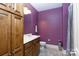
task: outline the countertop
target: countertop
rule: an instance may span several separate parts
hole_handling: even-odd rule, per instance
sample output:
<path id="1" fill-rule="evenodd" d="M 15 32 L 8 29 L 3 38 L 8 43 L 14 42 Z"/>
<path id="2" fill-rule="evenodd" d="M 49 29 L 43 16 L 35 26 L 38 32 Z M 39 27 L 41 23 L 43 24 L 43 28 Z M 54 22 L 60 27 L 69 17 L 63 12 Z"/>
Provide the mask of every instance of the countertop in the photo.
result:
<path id="1" fill-rule="evenodd" d="M 25 34 L 23 40 L 23 44 L 25 44 L 41 36 L 37 35 L 31 35 Z"/>

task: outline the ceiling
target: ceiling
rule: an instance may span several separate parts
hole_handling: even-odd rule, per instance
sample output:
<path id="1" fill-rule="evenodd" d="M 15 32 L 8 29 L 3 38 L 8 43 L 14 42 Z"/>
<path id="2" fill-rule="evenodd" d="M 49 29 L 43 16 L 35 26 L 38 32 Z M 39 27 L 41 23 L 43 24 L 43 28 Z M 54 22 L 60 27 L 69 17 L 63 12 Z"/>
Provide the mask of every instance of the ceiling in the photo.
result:
<path id="1" fill-rule="evenodd" d="M 52 9 L 57 8 L 62 6 L 62 3 L 30 3 L 38 12 L 43 11 L 50 9 Z"/>

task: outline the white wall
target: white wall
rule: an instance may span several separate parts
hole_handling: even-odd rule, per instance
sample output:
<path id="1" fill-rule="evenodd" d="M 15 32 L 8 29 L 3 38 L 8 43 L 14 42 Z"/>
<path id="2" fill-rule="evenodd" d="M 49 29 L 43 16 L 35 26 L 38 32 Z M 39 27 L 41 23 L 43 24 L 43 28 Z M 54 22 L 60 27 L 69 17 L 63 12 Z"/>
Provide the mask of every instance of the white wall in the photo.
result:
<path id="1" fill-rule="evenodd" d="M 75 49 L 76 55 L 78 55 L 79 57 L 79 3 L 74 3 L 73 6 L 73 32 L 74 44 L 74 51 Z"/>

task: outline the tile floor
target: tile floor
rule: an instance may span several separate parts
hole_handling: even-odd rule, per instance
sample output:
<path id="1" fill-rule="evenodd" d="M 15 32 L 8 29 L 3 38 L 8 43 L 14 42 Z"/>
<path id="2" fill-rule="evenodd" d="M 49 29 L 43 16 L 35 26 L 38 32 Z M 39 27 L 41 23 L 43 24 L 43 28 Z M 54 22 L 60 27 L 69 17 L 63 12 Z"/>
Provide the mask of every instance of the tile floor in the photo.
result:
<path id="1" fill-rule="evenodd" d="M 58 46 L 54 45 L 52 45 L 46 44 L 46 48 L 40 48 L 40 52 L 39 56 L 64 56 L 63 51 L 64 50 L 60 51 L 59 52 Z"/>

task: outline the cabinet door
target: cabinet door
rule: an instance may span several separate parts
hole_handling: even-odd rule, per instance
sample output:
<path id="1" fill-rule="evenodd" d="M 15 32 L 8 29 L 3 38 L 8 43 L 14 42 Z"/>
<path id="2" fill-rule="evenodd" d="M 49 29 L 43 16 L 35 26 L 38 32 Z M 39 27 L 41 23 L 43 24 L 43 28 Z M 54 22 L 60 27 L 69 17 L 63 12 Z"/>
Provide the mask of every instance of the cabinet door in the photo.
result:
<path id="1" fill-rule="evenodd" d="M 8 12 L 1 10 L 0 11 L 0 55 L 9 55 L 10 49 L 10 38 L 11 37 L 10 34 L 11 36 L 10 31 L 11 17 L 11 13 L 10 15 Z"/>
<path id="2" fill-rule="evenodd" d="M 6 9 L 7 7 L 7 3 L 0 3 L 0 8 Z"/>
<path id="3" fill-rule="evenodd" d="M 39 55 L 40 47 L 40 45 L 39 38 L 38 38 L 34 40 L 33 43 L 34 44 L 33 47 L 33 56 L 35 56 Z"/>
<path id="4" fill-rule="evenodd" d="M 24 45 L 24 55 L 27 56 L 32 56 L 32 46 L 33 46 L 32 42 L 32 41 L 25 44 Z"/>
<path id="5" fill-rule="evenodd" d="M 11 5 L 13 6 L 11 7 L 23 16 L 24 14 L 24 8 L 23 10 L 24 6 L 23 3 L 14 3 Z"/>
<path id="6" fill-rule="evenodd" d="M 24 10 L 23 7 L 24 7 L 22 3 L 16 3 L 16 10 L 19 11 L 22 16 L 25 14 L 23 14 Z"/>
<path id="7" fill-rule="evenodd" d="M 25 54 L 23 55 L 28 56 L 32 56 L 32 47 L 33 46 L 29 47 L 27 49 L 26 48 L 24 52 Z"/>
<path id="8" fill-rule="evenodd" d="M 12 54 L 18 56 L 19 55 L 23 55 L 23 19 L 20 17 L 16 15 L 12 15 Z"/>
<path id="9" fill-rule="evenodd" d="M 11 4 L 12 3 L 0 3 L 0 9 L 2 9 L 8 11 L 12 11 Z"/>

